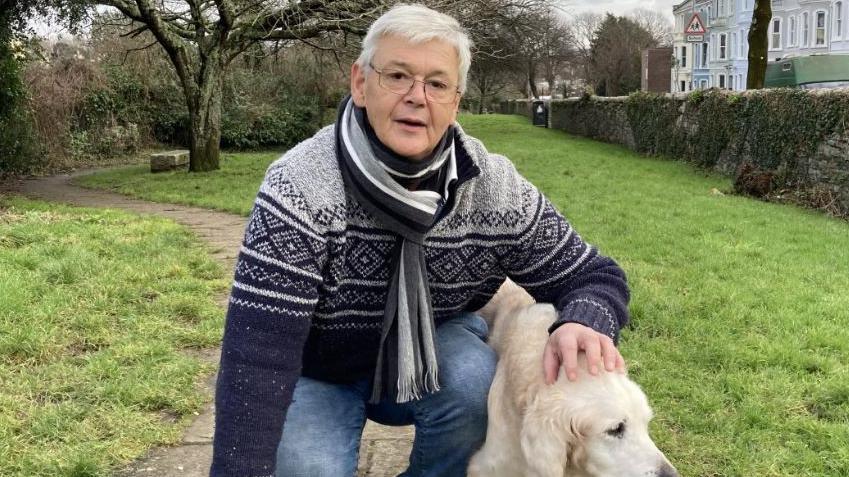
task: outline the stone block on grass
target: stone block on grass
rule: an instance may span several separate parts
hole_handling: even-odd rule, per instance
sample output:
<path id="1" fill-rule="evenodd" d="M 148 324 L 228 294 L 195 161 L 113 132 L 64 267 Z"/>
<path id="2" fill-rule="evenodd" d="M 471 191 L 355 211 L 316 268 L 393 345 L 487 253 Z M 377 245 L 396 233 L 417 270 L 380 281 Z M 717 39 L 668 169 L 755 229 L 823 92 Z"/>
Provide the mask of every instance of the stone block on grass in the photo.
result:
<path id="1" fill-rule="evenodd" d="M 180 169 L 187 169 L 189 162 L 189 150 L 173 150 L 169 151 L 151 154 L 150 161 L 151 172 L 155 173 Z"/>

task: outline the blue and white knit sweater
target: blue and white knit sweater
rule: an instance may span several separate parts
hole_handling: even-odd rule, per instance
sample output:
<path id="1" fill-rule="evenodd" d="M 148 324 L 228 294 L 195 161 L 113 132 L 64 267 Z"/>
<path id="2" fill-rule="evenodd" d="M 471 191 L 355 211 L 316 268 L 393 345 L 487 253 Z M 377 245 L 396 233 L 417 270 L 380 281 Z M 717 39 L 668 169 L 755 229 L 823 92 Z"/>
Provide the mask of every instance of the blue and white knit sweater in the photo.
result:
<path id="1" fill-rule="evenodd" d="M 213 476 L 267 476 L 273 473 L 275 453 L 295 384 L 300 375 L 337 382 L 348 382 L 374 374 L 390 271 L 390 258 L 397 236 L 385 231 L 345 190 L 335 154 L 333 128 L 329 126 L 295 147 L 271 165 L 260 188 L 240 252 L 226 320 L 216 398 Z M 586 243 L 540 192 L 519 174 L 505 157 L 488 153 L 480 142 L 458 129 L 456 141 L 458 176 L 450 201 L 426 240 L 427 269 L 436 326 L 461 311 L 479 309 L 489 300 L 507 275 L 526 289 L 539 301 L 554 303 L 560 312 L 559 324 L 570 321 L 582 323 L 617 340 L 619 328 L 627 322 L 628 289 L 623 271 L 611 260 Z"/>

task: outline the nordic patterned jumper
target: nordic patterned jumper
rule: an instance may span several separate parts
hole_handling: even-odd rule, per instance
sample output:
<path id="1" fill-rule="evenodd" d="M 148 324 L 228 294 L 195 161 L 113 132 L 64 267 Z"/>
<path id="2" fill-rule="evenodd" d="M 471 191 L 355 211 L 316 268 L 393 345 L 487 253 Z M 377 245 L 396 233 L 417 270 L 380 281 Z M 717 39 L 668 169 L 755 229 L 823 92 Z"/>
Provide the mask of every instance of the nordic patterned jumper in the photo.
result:
<path id="1" fill-rule="evenodd" d="M 333 126 L 329 126 L 287 152 L 270 166 L 258 193 L 239 255 L 226 320 L 216 398 L 216 423 L 212 476 L 267 476 L 273 473 L 275 454 L 295 384 L 301 375 L 334 382 L 350 382 L 373 374 L 377 357 L 393 250 L 399 243 L 397 235 L 383 230 L 344 188 L 336 156 Z M 482 308 L 508 275 L 541 302 L 554 303 L 560 315 L 552 329 L 565 322 L 580 322 L 617 340 L 620 328 L 627 322 L 629 291 L 621 267 L 581 239 L 577 232 L 535 187 L 525 180 L 505 157 L 488 153 L 480 142 L 457 128 L 456 144 L 457 176 L 448 204 L 426 238 L 425 253 L 436 326 L 457 313 Z"/>

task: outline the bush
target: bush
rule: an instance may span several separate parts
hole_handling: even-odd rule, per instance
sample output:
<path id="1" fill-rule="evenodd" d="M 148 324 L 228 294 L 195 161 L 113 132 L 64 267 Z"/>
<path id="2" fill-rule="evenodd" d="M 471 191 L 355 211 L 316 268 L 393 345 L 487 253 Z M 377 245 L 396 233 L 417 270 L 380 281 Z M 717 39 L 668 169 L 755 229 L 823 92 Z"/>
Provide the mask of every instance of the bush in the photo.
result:
<path id="1" fill-rule="evenodd" d="M 0 175 L 28 173 L 39 168 L 41 155 L 33 125 L 33 119 L 28 107 L 28 99 L 20 75 L 19 53 L 13 49 L 11 41 L 8 37 L 0 39 Z"/>
<path id="2" fill-rule="evenodd" d="M 793 195 L 800 201 L 826 210 L 836 215 L 849 215 L 849 140 L 849 90 L 825 90 L 773 89 L 738 92 L 712 89 L 674 96 L 639 92 L 625 98 L 566 100 L 552 102 L 552 126 L 572 133 L 624 144 L 640 152 L 680 159 L 736 177 L 740 189 L 755 194 Z M 523 103 L 511 102 L 507 110 Z M 829 207 L 821 207 L 818 203 L 827 203 Z"/>

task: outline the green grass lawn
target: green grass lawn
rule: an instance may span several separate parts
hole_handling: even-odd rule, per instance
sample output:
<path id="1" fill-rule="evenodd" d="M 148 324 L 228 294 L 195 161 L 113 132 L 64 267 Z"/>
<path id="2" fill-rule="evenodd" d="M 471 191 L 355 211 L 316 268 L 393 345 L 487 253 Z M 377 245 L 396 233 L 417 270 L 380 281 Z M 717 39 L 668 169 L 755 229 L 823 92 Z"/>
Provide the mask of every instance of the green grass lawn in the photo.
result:
<path id="1" fill-rule="evenodd" d="M 193 235 L 170 221 L 105 210 L 78 209 L 0 195 L 0 476 L 85 476 L 108 475 L 112 469 L 141 456 L 150 446 L 179 442 L 183 429 L 202 407 L 205 399 L 199 384 L 214 368 L 192 356 L 191 350 L 216 346 L 220 341 L 223 314 L 213 297 L 226 288 L 222 267 L 211 260 Z"/>
<path id="2" fill-rule="evenodd" d="M 656 412 L 653 432 L 658 443 L 685 476 L 849 476 L 849 223 L 795 207 L 712 193 L 730 189 L 730 181 L 678 162 L 643 157 L 618 146 L 572 137 L 558 131 L 534 128 L 522 117 L 494 116 L 461 116 L 465 131 L 483 140 L 491 151 L 504 154 L 564 212 L 584 238 L 618 260 L 628 274 L 632 290 L 632 326 L 624 332 L 621 346 L 632 374 L 648 393 Z M 157 177 L 136 168 L 83 179 L 87 185 L 106 187 L 146 198 L 196 204 L 247 215 L 265 168 L 278 154 L 227 154 L 222 171 L 193 175 L 178 173 Z"/>
<path id="3" fill-rule="evenodd" d="M 152 174 L 148 165 L 125 167 L 77 178 L 74 182 L 85 187 L 100 188 L 153 201 L 198 206 L 246 216 L 250 213 L 254 198 L 267 168 L 283 152 L 266 152 L 262 153 L 225 153 L 221 155 L 221 169 L 217 171 L 190 174 L 184 171 L 175 171 Z"/>

